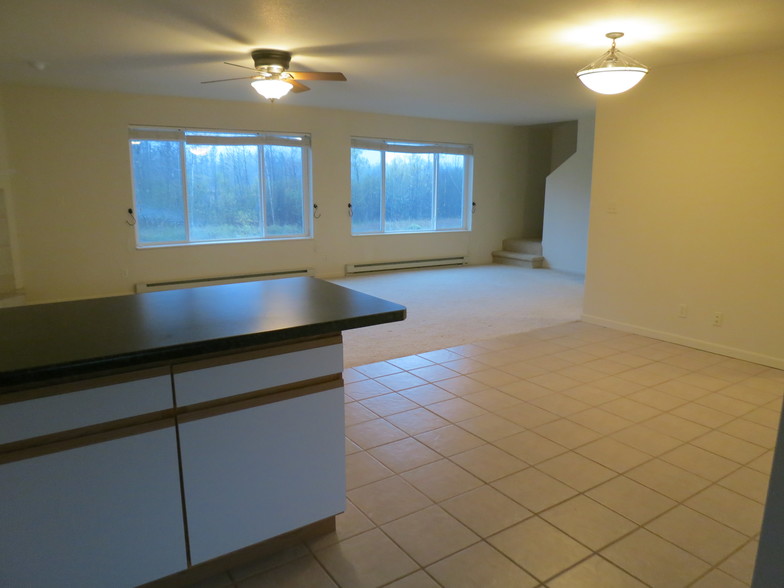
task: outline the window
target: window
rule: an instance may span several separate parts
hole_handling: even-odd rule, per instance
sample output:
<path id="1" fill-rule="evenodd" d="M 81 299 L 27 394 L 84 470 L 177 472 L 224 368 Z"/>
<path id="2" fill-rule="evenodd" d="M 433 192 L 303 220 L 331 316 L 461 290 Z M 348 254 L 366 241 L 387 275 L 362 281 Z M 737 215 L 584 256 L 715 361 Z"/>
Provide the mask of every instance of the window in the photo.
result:
<path id="1" fill-rule="evenodd" d="M 310 177 L 310 140 L 308 135 L 132 127 L 129 131 L 138 247 L 196 243 L 301 238 L 311 237 L 310 210 L 311 204 Z"/>
<path id="2" fill-rule="evenodd" d="M 352 235 L 467 230 L 471 227 L 467 213 L 471 196 L 472 152 L 471 145 L 408 142 L 366 138 L 352 138 L 351 163 L 351 193 Z"/>

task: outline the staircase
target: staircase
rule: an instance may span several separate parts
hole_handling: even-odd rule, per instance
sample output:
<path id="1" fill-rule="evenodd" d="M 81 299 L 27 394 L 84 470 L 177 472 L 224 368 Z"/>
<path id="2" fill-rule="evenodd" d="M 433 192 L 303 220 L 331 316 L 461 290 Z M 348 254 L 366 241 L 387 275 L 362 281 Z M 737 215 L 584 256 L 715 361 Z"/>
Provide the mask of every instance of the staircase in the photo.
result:
<path id="1" fill-rule="evenodd" d="M 492 255 L 494 263 L 533 268 L 539 268 L 543 267 L 544 258 L 542 255 L 542 247 L 541 240 L 525 239 L 505 239 L 503 242 L 503 250 L 493 252 Z"/>

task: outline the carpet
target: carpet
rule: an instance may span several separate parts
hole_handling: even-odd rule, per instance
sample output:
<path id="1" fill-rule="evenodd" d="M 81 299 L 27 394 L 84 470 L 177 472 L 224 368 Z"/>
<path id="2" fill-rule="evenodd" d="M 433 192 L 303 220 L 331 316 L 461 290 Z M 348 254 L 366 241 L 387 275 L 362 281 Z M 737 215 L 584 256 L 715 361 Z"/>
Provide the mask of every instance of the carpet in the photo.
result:
<path id="1" fill-rule="evenodd" d="M 328 281 L 406 306 L 407 318 L 403 321 L 344 331 L 344 365 L 350 367 L 431 351 L 573 321 L 580 320 L 582 311 L 583 281 L 582 277 L 545 269 L 533 269 L 502 265 L 487 265 L 421 270 L 399 271 L 353 276 Z"/>

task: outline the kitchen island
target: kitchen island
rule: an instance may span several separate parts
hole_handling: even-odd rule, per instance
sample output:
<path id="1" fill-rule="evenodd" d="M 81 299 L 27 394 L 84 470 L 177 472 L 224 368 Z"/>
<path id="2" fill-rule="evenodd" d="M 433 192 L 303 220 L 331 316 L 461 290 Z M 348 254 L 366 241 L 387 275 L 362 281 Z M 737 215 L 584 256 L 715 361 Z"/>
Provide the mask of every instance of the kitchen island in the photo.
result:
<path id="1" fill-rule="evenodd" d="M 334 517 L 345 509 L 345 481 L 341 331 L 405 319 L 405 307 L 313 278 L 283 279 L 0 309 L 0 585 L 51 586 L 95 586 L 178 585 L 334 528 Z"/>

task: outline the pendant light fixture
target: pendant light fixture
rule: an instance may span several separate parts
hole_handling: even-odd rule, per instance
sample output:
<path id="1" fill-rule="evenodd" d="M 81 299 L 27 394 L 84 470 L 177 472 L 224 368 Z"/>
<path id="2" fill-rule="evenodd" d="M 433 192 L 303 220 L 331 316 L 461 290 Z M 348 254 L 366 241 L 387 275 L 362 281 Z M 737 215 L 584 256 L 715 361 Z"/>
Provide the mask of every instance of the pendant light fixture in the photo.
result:
<path id="1" fill-rule="evenodd" d="M 255 80 L 251 82 L 252 87 L 262 96 L 271 102 L 284 96 L 294 87 L 289 83 L 283 80 L 278 76 L 274 76 Z"/>
<path id="2" fill-rule="evenodd" d="M 592 91 L 603 94 L 616 94 L 624 92 L 635 86 L 645 75 L 648 71 L 647 67 L 628 56 L 616 48 L 616 40 L 625 34 L 621 32 L 606 33 L 606 37 L 612 40 L 611 48 L 598 59 L 578 71 L 576 75 L 581 82 Z"/>

